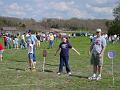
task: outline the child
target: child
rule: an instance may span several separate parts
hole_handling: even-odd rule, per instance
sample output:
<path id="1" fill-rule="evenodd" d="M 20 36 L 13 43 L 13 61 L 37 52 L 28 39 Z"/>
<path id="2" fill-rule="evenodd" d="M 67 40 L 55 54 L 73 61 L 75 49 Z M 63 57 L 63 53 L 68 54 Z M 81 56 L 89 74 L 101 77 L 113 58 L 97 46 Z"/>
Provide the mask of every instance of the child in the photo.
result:
<path id="1" fill-rule="evenodd" d="M 14 39 L 15 43 L 15 49 L 18 49 L 19 48 L 18 43 L 19 45 L 19 40 L 15 35 L 15 41 Z"/>
<path id="2" fill-rule="evenodd" d="M 80 53 L 76 51 L 70 44 L 67 37 L 63 37 L 62 40 L 62 41 L 59 46 L 58 51 L 57 49 L 55 56 L 60 49 L 61 49 L 60 54 L 60 61 L 58 75 L 60 75 L 63 70 L 63 67 L 65 63 L 67 73 L 70 75 L 71 75 L 71 72 L 68 61 L 69 61 L 69 49 L 73 49 L 75 51 L 79 54 Z"/>
<path id="3" fill-rule="evenodd" d="M 2 55 L 4 50 L 3 47 L 3 46 L 0 42 L 0 59 L 2 62 L 3 56 L 4 55 Z"/>
<path id="4" fill-rule="evenodd" d="M 31 41 L 29 41 L 28 48 L 28 52 L 29 64 L 29 69 L 35 69 L 35 66 L 33 60 L 33 45 Z"/>

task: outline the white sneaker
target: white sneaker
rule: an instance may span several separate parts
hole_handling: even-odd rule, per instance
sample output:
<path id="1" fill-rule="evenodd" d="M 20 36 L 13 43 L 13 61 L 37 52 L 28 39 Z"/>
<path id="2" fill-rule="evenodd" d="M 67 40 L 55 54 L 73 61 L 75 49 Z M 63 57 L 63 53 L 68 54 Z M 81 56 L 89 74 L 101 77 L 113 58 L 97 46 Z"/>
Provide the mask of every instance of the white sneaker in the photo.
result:
<path id="1" fill-rule="evenodd" d="M 102 79 L 101 76 L 97 75 L 99 76 L 95 79 L 97 80 L 101 80 Z"/>
<path id="2" fill-rule="evenodd" d="M 88 77 L 89 80 L 96 80 L 96 75 L 93 74 L 91 77 Z"/>
<path id="3" fill-rule="evenodd" d="M 60 75 L 62 73 L 58 72 L 57 74 Z"/>
<path id="4" fill-rule="evenodd" d="M 68 75 L 71 75 L 73 73 L 69 72 Z"/>

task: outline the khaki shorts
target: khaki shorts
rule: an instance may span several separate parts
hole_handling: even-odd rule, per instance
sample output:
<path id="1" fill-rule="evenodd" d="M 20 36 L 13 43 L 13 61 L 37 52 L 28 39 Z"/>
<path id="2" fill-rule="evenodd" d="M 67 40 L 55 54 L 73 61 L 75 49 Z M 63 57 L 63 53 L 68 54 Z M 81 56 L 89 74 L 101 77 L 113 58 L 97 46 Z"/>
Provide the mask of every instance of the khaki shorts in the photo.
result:
<path id="1" fill-rule="evenodd" d="M 101 57 L 100 58 L 99 54 L 95 54 L 93 53 L 91 57 L 91 64 L 97 66 L 102 66 L 103 64 L 103 56 Z"/>

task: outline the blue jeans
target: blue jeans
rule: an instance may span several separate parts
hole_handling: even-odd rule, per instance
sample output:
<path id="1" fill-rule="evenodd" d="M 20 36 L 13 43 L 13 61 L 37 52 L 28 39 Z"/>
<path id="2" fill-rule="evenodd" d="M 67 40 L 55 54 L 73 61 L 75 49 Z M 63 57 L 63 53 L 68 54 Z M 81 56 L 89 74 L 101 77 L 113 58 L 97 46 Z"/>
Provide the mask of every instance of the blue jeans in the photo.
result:
<path id="1" fill-rule="evenodd" d="M 35 44 L 33 47 L 33 62 L 36 62 L 36 53 Z"/>
<path id="2" fill-rule="evenodd" d="M 24 40 L 21 40 L 20 44 L 21 48 L 26 48 L 26 44 Z"/>
<path id="3" fill-rule="evenodd" d="M 66 68 L 67 73 L 71 71 L 69 65 L 68 60 L 69 62 L 69 56 L 61 56 L 60 54 L 60 61 L 59 68 L 59 72 L 62 72 L 63 70 L 63 69 L 64 63 Z"/>
<path id="4" fill-rule="evenodd" d="M 7 48 L 10 49 L 11 45 L 10 47 L 10 42 L 7 42 Z"/>
<path id="5" fill-rule="evenodd" d="M 54 42 L 55 41 L 51 40 L 50 39 L 49 46 L 48 48 L 52 48 L 54 43 Z"/>

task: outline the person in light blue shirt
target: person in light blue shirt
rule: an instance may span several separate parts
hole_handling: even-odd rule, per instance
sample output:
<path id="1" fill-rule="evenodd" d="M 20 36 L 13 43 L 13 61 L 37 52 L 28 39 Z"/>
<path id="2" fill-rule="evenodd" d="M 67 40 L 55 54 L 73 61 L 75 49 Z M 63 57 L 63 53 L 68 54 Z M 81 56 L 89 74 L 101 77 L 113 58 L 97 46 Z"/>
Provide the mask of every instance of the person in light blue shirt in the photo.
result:
<path id="1" fill-rule="evenodd" d="M 103 64 L 103 57 L 106 45 L 106 41 L 104 37 L 101 36 L 101 29 L 97 29 L 96 31 L 96 35 L 93 39 L 90 47 L 91 57 L 91 63 L 93 66 L 93 75 L 87 79 L 94 80 L 92 79 L 99 80 L 101 79 L 102 68 Z M 96 75 L 98 72 L 98 76 Z"/>
<path id="2" fill-rule="evenodd" d="M 29 37 L 26 39 L 28 39 L 27 42 L 29 46 L 29 42 L 32 42 L 33 48 L 33 61 L 35 66 L 36 64 L 36 50 L 35 45 L 36 47 L 37 40 L 36 36 L 33 34 L 31 30 L 28 31 Z"/>

